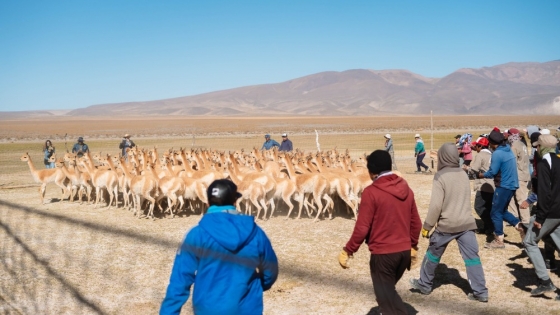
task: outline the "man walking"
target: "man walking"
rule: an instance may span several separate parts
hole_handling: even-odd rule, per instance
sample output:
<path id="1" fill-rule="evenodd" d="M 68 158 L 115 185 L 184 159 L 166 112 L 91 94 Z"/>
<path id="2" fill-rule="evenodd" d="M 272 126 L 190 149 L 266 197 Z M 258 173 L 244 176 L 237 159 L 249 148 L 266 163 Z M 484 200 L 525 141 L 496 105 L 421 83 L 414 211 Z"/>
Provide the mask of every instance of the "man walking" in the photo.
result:
<path id="1" fill-rule="evenodd" d="M 359 248 L 362 243 L 367 242 L 371 254 L 370 263 L 370 271 L 376 299 L 382 314 L 408 314 L 403 301 L 396 291 L 395 286 L 404 273 L 405 269 L 410 269 L 411 259 L 415 259 L 421 223 L 414 198 L 414 194 L 404 179 L 392 173 L 391 168 L 392 161 L 388 152 L 381 150 L 376 150 L 367 157 L 367 168 L 373 183 L 364 189 L 359 210 L 359 214 L 352 235 L 350 239 L 339 255 L 339 263 L 344 268 L 349 268 L 348 261 Z"/>
<path id="2" fill-rule="evenodd" d="M 387 134 L 384 136 L 385 140 L 385 151 L 389 152 L 392 162 L 392 169 L 395 170 L 393 171 L 398 170 L 396 164 L 394 153 L 393 140 L 391 135 L 389 134 Z"/>
<path id="3" fill-rule="evenodd" d="M 293 146 L 292 141 L 288 139 L 287 133 L 283 133 L 282 136 L 282 143 L 280 144 L 279 151 L 284 151 L 286 152 L 293 151 Z"/>
<path id="4" fill-rule="evenodd" d="M 511 150 L 504 142 L 504 137 L 498 128 L 494 128 L 488 136 L 490 147 L 494 150 L 491 161 L 490 169 L 484 173 L 480 172 L 477 178 L 494 178 L 495 188 L 493 199 L 491 214 L 491 218 L 494 226 L 494 239 L 492 242 L 485 244 L 485 248 L 492 249 L 505 249 L 504 241 L 503 220 L 514 226 L 523 236 L 524 230 L 519 220 L 508 211 L 508 206 L 515 192 L 519 187 L 516 159 Z"/>
<path id="5" fill-rule="evenodd" d="M 534 266 L 539 282 L 539 286 L 531 291 L 531 295 L 540 295 L 546 292 L 556 291 L 556 288 L 550 278 L 542 255 L 538 245 L 538 241 L 549 235 L 558 248 L 560 245 L 560 158 L 555 154 L 556 142 L 556 138 L 551 135 L 541 135 L 536 143 L 537 149 L 542 159 L 538 164 L 537 168 L 538 172 L 538 204 L 535 208 L 535 215 L 531 217 L 529 228 L 523 241 L 526 251 Z M 555 299 L 560 301 L 560 293 Z"/>
<path id="6" fill-rule="evenodd" d="M 524 229 L 528 226 L 530 218 L 530 213 L 529 209 L 520 207 L 520 204 L 528 197 L 528 184 L 530 180 L 529 163 L 529 157 L 526 145 L 521 140 L 521 136 L 517 128 L 508 129 L 508 136 L 507 140 L 516 159 L 518 182 L 518 188 L 509 204 L 508 208 L 514 215 L 518 215 Z"/>
<path id="7" fill-rule="evenodd" d="M 430 244 L 424 258 L 420 272 L 420 279 L 410 279 L 411 287 L 426 295 L 431 293 L 436 268 L 449 243 L 453 240 L 457 241 L 460 252 L 466 266 L 468 281 L 474 293 L 468 293 L 468 299 L 483 302 L 488 302 L 488 290 L 485 283 L 485 278 L 478 251 L 478 245 L 475 234 L 476 224 L 475 220 L 471 213 L 470 192 L 470 184 L 467 175 L 459 166 L 459 153 L 454 143 L 445 143 L 438 151 L 438 170 L 433 179 L 432 194 L 428 213 L 422 228 L 422 236 L 430 239 Z M 435 227 L 435 231 L 429 237 L 429 232 Z"/>

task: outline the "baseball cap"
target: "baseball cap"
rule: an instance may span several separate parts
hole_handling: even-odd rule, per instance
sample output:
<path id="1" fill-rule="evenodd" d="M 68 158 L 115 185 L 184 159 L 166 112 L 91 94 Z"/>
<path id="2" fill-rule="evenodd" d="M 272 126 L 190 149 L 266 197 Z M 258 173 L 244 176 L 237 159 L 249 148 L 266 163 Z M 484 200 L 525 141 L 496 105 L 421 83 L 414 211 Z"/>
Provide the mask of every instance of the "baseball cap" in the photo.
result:
<path id="1" fill-rule="evenodd" d="M 265 138 L 270 138 L 270 135 L 269 134 L 265 134 Z"/>
<path id="2" fill-rule="evenodd" d="M 484 147 L 488 147 L 489 143 L 488 139 L 485 137 L 481 137 L 476 140 L 476 142 L 477 144 L 482 146 Z"/>
<path id="3" fill-rule="evenodd" d="M 283 133 L 282 136 L 283 137 L 287 137 L 287 133 Z"/>
<path id="4" fill-rule="evenodd" d="M 462 136 L 458 134 L 458 135 L 455 136 L 455 139 L 458 139 L 462 137 Z"/>
<path id="5" fill-rule="evenodd" d="M 386 134 L 384 137 L 388 139 L 391 139 L 391 135 L 390 134 Z"/>
<path id="6" fill-rule="evenodd" d="M 78 140 L 78 142 L 82 142 L 83 141 L 83 137 L 79 137 Z"/>
<path id="7" fill-rule="evenodd" d="M 535 146 L 539 145 L 542 147 L 551 148 L 555 148 L 557 144 L 557 139 L 553 135 L 547 134 L 541 134 L 538 138 L 538 140 L 532 145 Z"/>
<path id="8" fill-rule="evenodd" d="M 219 179 L 221 180 L 216 180 L 210 184 L 207 190 L 207 194 L 209 205 L 215 205 L 219 206 L 230 205 L 234 205 L 237 199 L 243 196 L 237 191 L 237 187 L 232 181 L 224 179 Z"/>
<path id="9" fill-rule="evenodd" d="M 511 128 L 507 130 L 508 134 L 511 135 L 515 134 L 519 134 L 519 130 L 515 128 Z"/>

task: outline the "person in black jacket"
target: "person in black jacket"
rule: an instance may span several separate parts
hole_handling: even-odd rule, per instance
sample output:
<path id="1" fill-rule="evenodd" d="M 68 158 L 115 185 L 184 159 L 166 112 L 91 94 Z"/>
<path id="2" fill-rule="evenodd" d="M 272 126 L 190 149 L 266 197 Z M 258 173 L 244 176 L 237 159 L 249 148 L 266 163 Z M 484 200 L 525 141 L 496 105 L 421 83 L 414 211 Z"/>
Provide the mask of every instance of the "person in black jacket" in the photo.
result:
<path id="1" fill-rule="evenodd" d="M 122 156 L 127 157 L 127 148 L 129 149 L 135 147 L 135 143 L 131 140 L 130 141 L 130 136 L 129 134 L 125 134 L 120 144 L 119 143 L 119 148 L 122 149 Z"/>
<path id="2" fill-rule="evenodd" d="M 556 246 L 560 245 L 560 158 L 555 154 L 556 138 L 551 135 L 540 135 L 537 142 L 533 144 L 537 149 L 542 159 L 537 165 L 538 177 L 538 195 L 539 201 L 535 213 L 531 218 L 528 231 L 523 241 L 526 251 L 534 266 L 539 282 L 539 286 L 531 291 L 531 295 L 540 295 L 546 292 L 555 291 L 556 289 L 550 278 L 542 255 L 538 246 L 538 241 L 549 235 L 554 242 Z M 560 300 L 560 295 L 556 295 L 556 300 Z"/>

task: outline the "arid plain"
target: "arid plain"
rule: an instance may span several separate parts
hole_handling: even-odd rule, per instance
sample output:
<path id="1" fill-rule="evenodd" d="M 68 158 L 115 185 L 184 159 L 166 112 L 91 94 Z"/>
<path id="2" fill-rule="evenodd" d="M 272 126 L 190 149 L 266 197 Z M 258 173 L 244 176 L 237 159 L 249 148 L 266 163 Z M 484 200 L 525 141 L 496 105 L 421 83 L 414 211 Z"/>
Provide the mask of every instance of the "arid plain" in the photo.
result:
<path id="1" fill-rule="evenodd" d="M 281 133 L 287 132 L 297 148 L 307 151 L 317 151 L 317 133 L 321 150 L 348 150 L 354 158 L 383 147 L 385 133 L 391 133 L 395 140 L 397 165 L 413 189 L 422 219 L 426 216 L 431 192 L 432 176 L 409 174 L 414 168 L 413 150 L 415 133 L 421 133 L 428 149 L 437 148 L 457 134 L 489 132 L 493 126 L 522 128 L 532 124 L 554 129 L 560 125 L 560 116 L 433 116 L 355 117 L 277 117 L 273 118 L 239 117 L 207 118 L 164 117 L 94 118 L 56 116 L 51 119 L 4 120 L 0 121 L 0 269 L 0 314 L 155 314 L 165 293 L 176 248 L 187 231 L 198 222 L 201 216 L 188 211 L 173 219 L 160 217 L 156 220 L 138 219 L 122 207 L 109 209 L 59 200 L 61 191 L 52 183 L 47 188 L 47 205 L 39 205 L 38 185 L 34 183 L 27 165 L 18 159 L 28 151 L 38 169 L 43 168 L 41 146 L 45 139 L 52 139 L 59 155 L 72 146 L 78 136 L 84 136 L 92 152 L 118 154 L 118 143 L 123 134 L 130 133 L 139 147 L 166 149 L 183 147 L 229 150 L 260 148 L 265 132 L 279 141 Z M 378 314 L 369 273 L 369 253 L 364 245 L 354 257 L 350 270 L 341 270 L 335 257 L 350 236 L 354 223 L 342 208 L 337 208 L 333 220 L 321 220 L 315 224 L 304 213 L 301 220 L 285 219 L 286 210 L 283 204 L 272 219 L 258 222 L 270 238 L 279 258 L 280 274 L 278 281 L 265 295 L 265 314 Z M 519 236 L 512 227 L 506 227 L 506 250 L 492 251 L 482 249 L 486 236 L 477 235 L 491 301 L 487 304 L 468 301 L 465 295 L 470 291 L 463 262 L 455 243 L 451 243 L 438 268 L 433 292 L 429 297 L 410 292 L 407 279 L 419 275 L 419 267 L 405 273 L 397 288 L 412 314 L 560 314 L 560 305 L 550 293 L 547 297 L 530 297 L 529 291 L 536 286 L 536 275 L 521 248 Z M 422 239 L 420 243 L 422 257 L 429 242 Z M 192 314 L 190 301 L 181 314 Z M 553 282 L 560 284 L 559 274 L 551 274 Z"/>

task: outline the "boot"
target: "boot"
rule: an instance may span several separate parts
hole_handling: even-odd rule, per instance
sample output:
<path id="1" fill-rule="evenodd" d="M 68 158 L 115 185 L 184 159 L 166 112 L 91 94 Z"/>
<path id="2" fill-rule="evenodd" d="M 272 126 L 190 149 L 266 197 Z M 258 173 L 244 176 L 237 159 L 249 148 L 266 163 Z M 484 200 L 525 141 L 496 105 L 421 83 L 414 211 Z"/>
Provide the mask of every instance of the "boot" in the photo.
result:
<path id="1" fill-rule="evenodd" d="M 488 243 L 486 243 L 484 247 L 490 249 L 503 249 L 505 248 L 504 239 L 504 235 L 499 235 L 494 234 L 494 239 L 492 242 Z"/>

